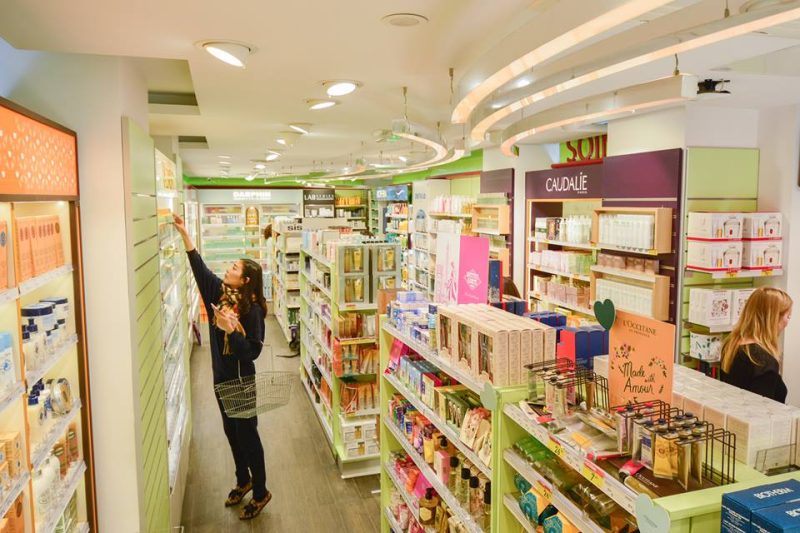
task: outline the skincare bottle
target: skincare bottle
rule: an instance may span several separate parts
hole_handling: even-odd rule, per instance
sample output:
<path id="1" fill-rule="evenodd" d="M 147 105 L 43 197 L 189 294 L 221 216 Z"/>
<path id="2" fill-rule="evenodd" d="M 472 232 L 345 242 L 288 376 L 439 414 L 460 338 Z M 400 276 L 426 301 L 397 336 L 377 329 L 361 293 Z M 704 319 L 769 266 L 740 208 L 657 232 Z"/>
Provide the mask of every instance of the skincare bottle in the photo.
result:
<path id="1" fill-rule="evenodd" d="M 460 465 L 459 459 L 455 456 L 450 456 L 450 470 L 449 475 L 448 488 L 452 493 L 456 494 L 456 488 L 458 479 L 458 475 L 460 471 L 459 465 Z"/>
<path id="2" fill-rule="evenodd" d="M 484 531 L 488 532 L 491 528 L 491 482 L 487 482 L 484 487 L 483 506 L 482 519 L 480 520 L 480 524 Z"/>
<path id="3" fill-rule="evenodd" d="M 363 299 L 363 281 L 360 277 L 354 280 L 354 294 L 356 302 L 361 302 Z M 360 249 L 359 252 L 360 254 Z"/>
<path id="4" fill-rule="evenodd" d="M 359 247 L 353 250 L 353 266 L 355 272 L 363 272 L 362 257 L 362 251 Z"/>
<path id="5" fill-rule="evenodd" d="M 468 502 L 469 512 L 474 518 L 481 514 L 481 508 L 483 497 L 483 495 L 480 490 L 480 479 L 476 476 L 471 476 L 469 484 L 469 497 Z"/>
<path id="6" fill-rule="evenodd" d="M 455 496 L 462 505 L 465 505 L 469 500 L 469 493 L 470 471 L 468 467 L 462 467 L 461 472 L 461 477 L 457 489 Z"/>
<path id="7" fill-rule="evenodd" d="M 435 510 L 439 503 L 439 497 L 434 494 L 433 488 L 427 488 L 425 494 L 424 498 L 420 499 L 419 504 L 419 509 L 420 525 L 425 526 L 430 526 L 434 524 L 435 518 Z"/>

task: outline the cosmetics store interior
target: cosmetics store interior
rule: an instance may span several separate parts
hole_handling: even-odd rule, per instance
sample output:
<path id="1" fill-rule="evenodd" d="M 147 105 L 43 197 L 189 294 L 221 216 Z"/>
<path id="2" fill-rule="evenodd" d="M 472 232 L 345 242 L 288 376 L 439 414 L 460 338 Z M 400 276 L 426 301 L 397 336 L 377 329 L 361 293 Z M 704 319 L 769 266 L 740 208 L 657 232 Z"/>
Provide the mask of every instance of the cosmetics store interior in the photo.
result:
<path id="1" fill-rule="evenodd" d="M 221 6 L 207 1 L 126 5 L 79 0 L 64 5 L 9 0 L 0 15 L 0 533 L 311 531 L 406 533 L 689 533 L 800 532 L 800 320 L 792 319 L 791 299 L 800 299 L 800 243 L 791 230 L 800 208 L 800 0 L 455 0 L 406 2 L 401 9 L 386 2 Z M 266 309 L 263 342 L 239 311 L 255 308 L 236 299 L 262 285 Z M 259 448 L 263 448 L 268 496 L 259 495 Z"/>

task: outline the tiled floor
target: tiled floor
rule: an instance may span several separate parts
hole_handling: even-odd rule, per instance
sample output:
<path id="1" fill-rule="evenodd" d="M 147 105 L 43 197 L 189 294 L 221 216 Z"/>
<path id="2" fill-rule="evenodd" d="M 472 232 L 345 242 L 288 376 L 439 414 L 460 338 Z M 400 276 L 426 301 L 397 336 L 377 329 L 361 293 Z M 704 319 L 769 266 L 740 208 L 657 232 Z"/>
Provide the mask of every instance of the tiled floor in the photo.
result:
<path id="1" fill-rule="evenodd" d="M 290 370 L 298 373 L 289 405 L 259 416 L 259 427 L 266 454 L 268 486 L 274 497 L 258 518 L 249 523 L 238 520 L 238 508 L 226 509 L 224 503 L 227 493 L 235 485 L 233 461 L 222 428 L 219 411 L 213 395 L 209 350 L 205 346 L 196 348 L 192 358 L 192 392 L 193 432 L 190 455 L 190 465 L 183 511 L 183 524 L 187 532 L 255 531 L 276 533 L 305 532 L 376 532 L 380 530 L 379 494 L 371 493 L 379 488 L 379 476 L 342 481 L 324 435 L 299 378 L 299 358 L 273 357 L 274 370 Z M 274 317 L 269 316 L 265 344 L 271 345 L 275 355 L 290 352 Z M 257 363 L 259 370 L 270 370 L 269 348 L 265 349 Z"/>

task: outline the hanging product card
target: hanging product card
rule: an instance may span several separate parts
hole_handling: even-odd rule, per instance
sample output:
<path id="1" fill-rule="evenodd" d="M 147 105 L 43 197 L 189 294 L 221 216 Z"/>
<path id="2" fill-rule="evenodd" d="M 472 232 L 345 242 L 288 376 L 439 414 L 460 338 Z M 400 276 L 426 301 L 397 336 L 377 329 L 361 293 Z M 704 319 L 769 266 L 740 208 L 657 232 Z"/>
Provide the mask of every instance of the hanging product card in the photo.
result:
<path id="1" fill-rule="evenodd" d="M 456 234 L 444 233 L 440 231 L 437 240 L 437 248 L 434 295 L 435 302 L 446 304 L 486 303 L 488 296 L 488 276 L 489 242 L 487 238 L 463 236 Z"/>
<path id="2" fill-rule="evenodd" d="M 675 340 L 675 325 L 640 316 L 618 310 L 613 326 L 610 331 L 609 348 L 609 385 L 610 405 L 615 406 L 660 399 L 668 403 L 672 401 L 672 389 Z"/>

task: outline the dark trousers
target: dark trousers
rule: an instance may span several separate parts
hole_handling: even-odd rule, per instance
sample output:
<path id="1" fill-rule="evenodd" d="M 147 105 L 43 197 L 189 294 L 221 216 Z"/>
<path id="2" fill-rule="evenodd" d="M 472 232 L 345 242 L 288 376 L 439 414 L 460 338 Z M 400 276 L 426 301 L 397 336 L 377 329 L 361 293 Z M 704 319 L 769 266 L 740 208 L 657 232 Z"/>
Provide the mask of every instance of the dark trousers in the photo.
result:
<path id="1" fill-rule="evenodd" d="M 266 476 L 264 452 L 257 427 L 257 417 L 243 419 L 239 418 L 232 418 L 227 416 L 221 403 L 218 398 L 218 402 L 223 422 L 223 427 L 231 449 L 235 464 L 237 486 L 243 486 L 252 480 L 253 490 L 253 498 L 260 501 L 264 499 L 267 493 L 266 484 Z"/>

